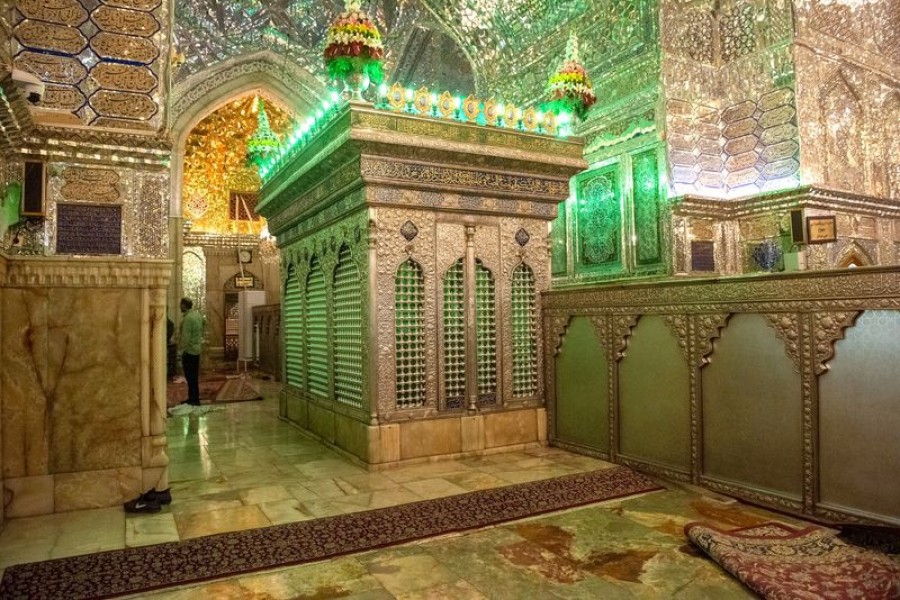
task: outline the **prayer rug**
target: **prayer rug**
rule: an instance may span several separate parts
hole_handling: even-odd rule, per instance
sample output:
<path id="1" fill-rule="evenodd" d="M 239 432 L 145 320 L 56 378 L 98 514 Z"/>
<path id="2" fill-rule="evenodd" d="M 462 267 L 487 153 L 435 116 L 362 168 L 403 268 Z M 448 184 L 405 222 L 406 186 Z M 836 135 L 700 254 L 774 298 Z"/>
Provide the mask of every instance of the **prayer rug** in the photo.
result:
<path id="1" fill-rule="evenodd" d="M 201 403 L 210 403 L 214 402 L 227 380 L 224 376 L 217 376 L 205 378 L 201 375 L 199 385 L 200 397 Z M 167 407 L 171 408 L 180 404 L 188 398 L 187 382 L 183 380 L 170 382 L 167 385 Z"/>
<path id="2" fill-rule="evenodd" d="M 833 532 L 817 527 L 796 529 L 780 523 L 770 522 L 761 525 L 725 531 L 700 523 L 690 523 L 684 528 L 688 538 L 722 567 L 759 595 L 770 600 L 827 600 L 850 599 L 884 600 L 900 598 L 900 564 L 880 553 L 845 544 Z"/>
<path id="3" fill-rule="evenodd" d="M 232 378 L 228 378 L 217 394 L 214 401 L 216 403 L 238 402 L 245 401 L 262 400 L 263 396 L 259 392 L 252 384 L 249 377 L 236 377 Z"/>
<path id="4" fill-rule="evenodd" d="M 11 566 L 6 569 L 0 587 L 0 599 L 65 599 L 69 600 L 109 598 L 326 559 L 451 533 L 481 528 L 630 495 L 661 489 L 655 481 L 623 466 L 367 511 L 270 527 L 216 535 L 177 542 Z"/>

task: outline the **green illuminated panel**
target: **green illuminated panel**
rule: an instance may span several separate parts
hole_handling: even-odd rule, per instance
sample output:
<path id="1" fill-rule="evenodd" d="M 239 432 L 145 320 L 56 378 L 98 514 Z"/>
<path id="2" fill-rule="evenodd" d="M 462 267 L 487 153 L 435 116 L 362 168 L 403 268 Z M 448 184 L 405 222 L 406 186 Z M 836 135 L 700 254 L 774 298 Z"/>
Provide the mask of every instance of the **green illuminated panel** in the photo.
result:
<path id="1" fill-rule="evenodd" d="M 329 393 L 329 376 L 328 365 L 326 286 L 323 271 L 317 259 L 313 258 L 309 275 L 307 279 L 307 319 L 306 342 L 306 356 L 308 363 L 308 381 L 309 391 L 323 397 L 327 397 Z"/>
<path id="2" fill-rule="evenodd" d="M 345 246 L 341 250 L 335 275 L 334 290 L 334 359 L 335 397 L 337 401 L 358 408 L 362 408 L 362 324 L 361 283 L 358 269 L 351 259 L 350 250 Z"/>
<path id="3" fill-rule="evenodd" d="M 578 183 L 576 208 L 577 212 L 577 244 L 579 251 L 579 266 L 581 270 L 609 270 L 621 267 L 621 209 L 618 164 L 584 177 Z"/>
<path id="4" fill-rule="evenodd" d="M 490 270 L 483 266 L 480 260 L 476 260 L 476 286 L 477 376 L 478 398 L 479 404 L 488 405 L 496 403 L 496 334 L 495 289 L 494 279 Z"/>
<path id="5" fill-rule="evenodd" d="M 660 214 L 659 174 L 656 149 L 633 156 L 633 183 L 634 209 L 637 261 L 639 265 L 653 264 L 661 262 L 660 239 Z"/>
<path id="6" fill-rule="evenodd" d="M 567 270 L 567 245 L 566 228 L 567 224 L 566 209 L 566 201 L 558 206 L 558 217 L 552 222 L 551 231 L 551 246 L 552 244 L 551 266 L 553 275 L 564 275 Z"/>
<path id="7" fill-rule="evenodd" d="M 292 267 L 289 271 L 285 287 L 283 304 L 284 308 L 284 347 L 286 378 L 286 383 L 301 389 L 304 387 L 303 374 L 303 346 L 302 339 L 303 317 L 303 301 L 299 283 Z"/>
<path id="8" fill-rule="evenodd" d="M 447 271 L 444 276 L 443 287 L 443 344 L 444 376 L 444 406 L 448 409 L 460 409 L 464 407 L 465 386 L 465 326 L 464 303 L 464 276 L 463 259 L 459 259 Z"/>
<path id="9" fill-rule="evenodd" d="M 511 302 L 513 393 L 513 397 L 527 397 L 537 395 L 537 353 L 536 330 L 536 312 L 535 301 L 536 293 L 534 275 L 530 267 L 523 263 L 514 270 L 512 279 Z"/>
<path id="10" fill-rule="evenodd" d="M 396 400 L 398 408 L 409 408 L 422 406 L 425 402 L 425 378 L 424 291 L 424 276 L 420 265 L 410 258 L 398 268 L 395 281 L 395 344 L 396 366 Z"/>

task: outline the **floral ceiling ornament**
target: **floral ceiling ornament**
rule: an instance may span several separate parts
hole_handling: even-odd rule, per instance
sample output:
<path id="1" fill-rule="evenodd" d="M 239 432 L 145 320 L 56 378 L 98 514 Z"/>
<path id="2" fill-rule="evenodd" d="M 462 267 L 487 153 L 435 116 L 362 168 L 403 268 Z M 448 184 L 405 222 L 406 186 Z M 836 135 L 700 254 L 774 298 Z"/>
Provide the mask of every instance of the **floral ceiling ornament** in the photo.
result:
<path id="1" fill-rule="evenodd" d="M 265 107 L 265 102 L 260 98 L 256 97 L 257 121 L 257 129 L 247 141 L 247 153 L 249 161 L 259 167 L 265 158 L 279 149 L 281 142 L 279 137 L 271 129 Z"/>
<path id="2" fill-rule="evenodd" d="M 596 99 L 589 76 L 580 60 L 578 50 L 578 40 L 574 31 L 570 36 L 566 46 L 565 57 L 561 66 L 549 79 L 547 88 L 549 99 L 544 108 L 545 111 L 553 112 L 561 117 L 567 113 L 571 113 L 583 119 L 589 107 L 595 103 Z M 562 117 L 559 122 L 565 122 Z"/>
<path id="3" fill-rule="evenodd" d="M 380 32 L 374 23 L 361 9 L 360 0 L 346 0 L 345 9 L 328 29 L 324 54 L 325 63 L 330 77 L 334 80 L 343 82 L 354 100 L 361 100 L 361 92 L 371 82 L 377 84 L 383 80 L 382 63 L 384 52 Z"/>

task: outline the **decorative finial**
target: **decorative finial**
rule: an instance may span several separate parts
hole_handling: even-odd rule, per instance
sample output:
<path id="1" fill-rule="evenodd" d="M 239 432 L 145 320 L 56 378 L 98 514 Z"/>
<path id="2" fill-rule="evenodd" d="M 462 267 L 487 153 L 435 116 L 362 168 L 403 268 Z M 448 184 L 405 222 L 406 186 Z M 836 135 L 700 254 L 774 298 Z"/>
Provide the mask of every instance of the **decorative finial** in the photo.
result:
<path id="1" fill-rule="evenodd" d="M 572 30 L 568 39 L 566 47 L 564 63 L 571 62 L 580 62 L 579 56 L 578 41 L 577 34 Z"/>
<path id="2" fill-rule="evenodd" d="M 345 0 L 345 10 L 332 24 L 328 29 L 324 54 L 325 63 L 329 74 L 333 80 L 344 82 L 353 99 L 362 101 L 361 92 L 371 82 L 378 84 L 383 80 L 382 65 L 384 52 L 380 32 L 371 18 L 362 11 L 360 0 Z"/>
<path id="3" fill-rule="evenodd" d="M 577 36 L 573 30 L 567 42 L 563 63 L 549 79 L 547 88 L 549 100 L 544 106 L 545 112 L 550 111 L 560 116 L 564 114 L 571 113 L 580 118 L 584 118 L 588 108 L 595 103 L 596 99 L 589 76 L 580 60 Z"/>

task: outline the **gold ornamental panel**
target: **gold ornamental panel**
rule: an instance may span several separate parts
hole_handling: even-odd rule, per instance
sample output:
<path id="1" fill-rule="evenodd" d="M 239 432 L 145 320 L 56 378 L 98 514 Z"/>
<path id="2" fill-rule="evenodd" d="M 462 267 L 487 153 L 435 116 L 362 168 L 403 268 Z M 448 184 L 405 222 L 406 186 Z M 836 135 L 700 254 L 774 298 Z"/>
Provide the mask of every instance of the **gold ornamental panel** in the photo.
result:
<path id="1" fill-rule="evenodd" d="M 144 37 L 150 37 L 159 30 L 159 24 L 152 14 L 146 12 L 101 6 L 94 10 L 91 15 L 91 19 L 101 30 L 109 32 Z"/>
<path id="2" fill-rule="evenodd" d="M 117 90 L 135 92 L 151 92 L 156 88 L 158 81 L 152 70 L 146 67 L 114 63 L 100 62 L 91 69 L 90 75 L 100 87 L 109 90 Z"/>
<path id="3" fill-rule="evenodd" d="M 16 7 L 25 18 L 38 20 L 71 27 L 76 27 L 88 20 L 88 13 L 77 0 L 18 0 Z"/>
<path id="4" fill-rule="evenodd" d="M 160 6 L 162 0 L 101 0 L 104 5 L 144 11 L 151 11 Z"/>
<path id="5" fill-rule="evenodd" d="M 92 121 L 92 125 L 99 128 L 100 127 L 115 129 L 150 130 L 154 130 L 157 126 L 149 122 L 145 122 L 104 117 L 100 117 Z"/>
<path id="6" fill-rule="evenodd" d="M 16 56 L 15 61 L 16 67 L 35 74 L 44 81 L 65 84 L 76 84 L 83 80 L 88 71 L 77 58 L 60 56 L 28 51 L 24 51 Z"/>
<path id="7" fill-rule="evenodd" d="M 62 177 L 65 182 L 60 189 L 61 196 L 66 200 L 73 201 L 87 201 L 104 203 L 117 201 L 122 197 L 118 185 L 120 178 L 119 173 L 111 170 L 80 167 L 67 167 L 62 173 Z"/>
<path id="8" fill-rule="evenodd" d="M 103 59 L 124 60 L 148 64 L 153 62 L 159 57 L 159 50 L 152 39 L 142 38 L 105 32 L 101 32 L 91 39 L 91 47 Z"/>
<path id="9" fill-rule="evenodd" d="M 80 90 L 72 86 L 48 84 L 46 88 L 44 96 L 41 102 L 41 107 L 46 108 L 64 110 L 74 112 L 83 106 L 86 102 L 86 98 Z"/>
<path id="10" fill-rule="evenodd" d="M 28 48 L 46 50 L 65 54 L 76 55 L 86 48 L 88 43 L 84 36 L 75 28 L 36 21 L 25 20 L 15 27 L 16 37 L 22 45 Z"/>
<path id="11" fill-rule="evenodd" d="M 157 112 L 158 106 L 151 98 L 145 95 L 125 92 L 101 90 L 90 97 L 90 105 L 102 116 L 141 120 L 149 119 Z"/>

